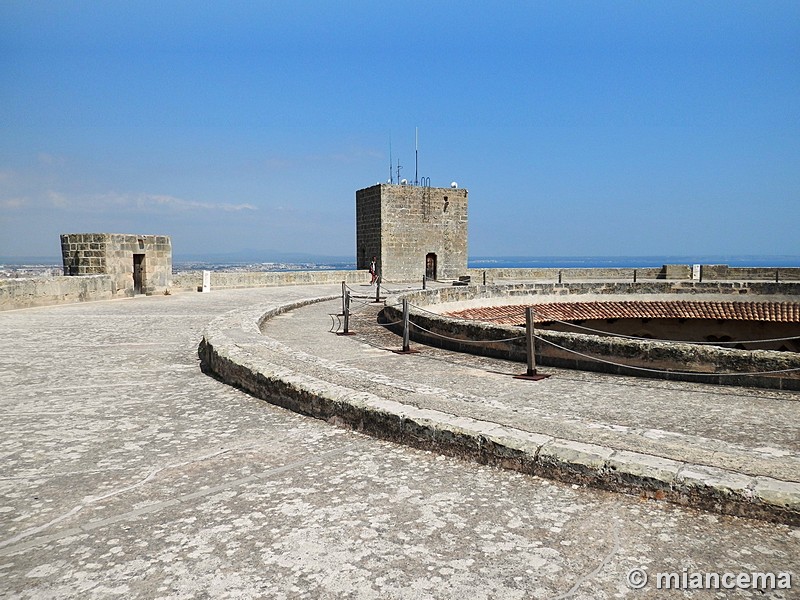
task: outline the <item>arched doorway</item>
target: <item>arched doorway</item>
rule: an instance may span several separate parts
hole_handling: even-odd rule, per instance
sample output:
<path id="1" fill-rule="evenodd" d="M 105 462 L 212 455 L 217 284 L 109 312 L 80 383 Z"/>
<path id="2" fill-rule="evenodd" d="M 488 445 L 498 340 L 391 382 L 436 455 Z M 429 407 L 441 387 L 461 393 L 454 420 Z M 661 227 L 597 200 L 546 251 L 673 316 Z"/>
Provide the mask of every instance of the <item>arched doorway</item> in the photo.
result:
<path id="1" fill-rule="evenodd" d="M 425 273 L 426 279 L 435 280 L 437 279 L 437 257 L 435 253 L 428 253 L 426 256 L 425 269 Z"/>

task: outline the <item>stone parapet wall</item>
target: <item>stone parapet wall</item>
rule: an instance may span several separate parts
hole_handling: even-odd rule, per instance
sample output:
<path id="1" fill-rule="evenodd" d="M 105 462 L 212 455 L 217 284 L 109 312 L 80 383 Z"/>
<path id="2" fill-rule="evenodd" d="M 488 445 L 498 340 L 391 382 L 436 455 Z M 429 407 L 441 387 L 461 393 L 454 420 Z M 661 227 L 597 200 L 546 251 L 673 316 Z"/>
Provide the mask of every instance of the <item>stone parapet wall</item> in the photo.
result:
<path id="1" fill-rule="evenodd" d="M 0 279 L 0 311 L 96 300 L 107 300 L 131 296 L 127 289 L 118 287 L 115 275 L 101 275 L 50 277 L 15 279 Z M 345 282 L 349 284 L 369 283 L 370 277 L 367 271 L 343 271 L 329 271 L 253 272 L 212 272 L 212 288 L 223 289 L 295 285 L 331 284 Z M 202 271 L 191 271 L 172 275 L 172 285 L 164 292 L 195 291 L 202 287 Z"/>
<path id="2" fill-rule="evenodd" d="M 367 283 L 371 280 L 368 272 L 364 270 L 331 270 L 329 271 L 241 272 L 231 272 L 211 271 L 211 290 L 218 289 L 261 287 L 310 284 L 325 284 L 345 282 L 349 284 Z M 202 286 L 203 271 L 189 271 L 173 274 L 172 279 L 172 291 L 195 291 Z"/>
<path id="3" fill-rule="evenodd" d="M 719 294 L 731 296 L 725 300 L 746 296 L 749 301 L 761 296 L 784 297 L 794 299 L 800 296 L 800 284 L 791 282 L 780 283 L 766 282 L 729 282 L 725 281 L 709 282 L 677 281 L 662 281 L 654 280 L 634 283 L 628 282 L 589 282 L 556 284 L 552 283 L 529 283 L 523 282 L 511 284 L 458 286 L 444 287 L 408 293 L 403 296 L 416 306 L 428 306 L 446 303 L 502 298 L 511 300 L 525 296 L 551 297 L 560 302 L 591 295 L 605 296 L 622 295 L 630 296 L 660 294 L 692 295 Z"/>
<path id="4" fill-rule="evenodd" d="M 594 279 L 628 280 L 632 281 L 636 270 L 637 281 L 663 279 L 663 267 L 648 267 L 646 268 L 507 268 L 488 268 L 484 269 L 472 268 L 466 270 L 465 274 L 470 276 L 472 284 L 481 284 L 485 272 L 487 285 L 505 280 L 558 281 L 560 275 L 563 281 Z"/>
<path id="5" fill-rule="evenodd" d="M 107 275 L 93 275 L 80 277 L 70 276 L 17 279 L 0 279 L 0 311 L 99 300 L 108 300 L 115 297 L 113 277 Z"/>
<path id="6" fill-rule="evenodd" d="M 653 378 L 779 389 L 800 389 L 800 355 L 788 352 L 741 350 L 702 345 L 556 332 L 537 332 L 536 363 L 543 365 Z M 526 344 L 523 328 L 447 317 L 427 311 L 432 305 L 486 299 L 554 296 L 562 300 L 564 296 L 586 295 L 679 294 L 717 294 L 752 297 L 766 295 L 787 297 L 800 295 L 800 285 L 791 283 L 733 283 L 654 282 L 645 284 L 612 283 L 584 284 L 521 284 L 505 286 L 469 286 L 419 291 L 387 299 L 383 318 L 392 323 L 402 320 L 401 299 L 406 298 L 410 304 L 411 338 L 419 342 L 453 350 L 524 362 L 526 358 Z M 401 325 L 392 327 L 399 334 Z"/>
<path id="7" fill-rule="evenodd" d="M 800 281 L 800 268 L 796 267 L 730 267 L 726 265 L 701 265 L 703 280 L 743 280 L 790 281 Z"/>
<path id="8" fill-rule="evenodd" d="M 547 280 L 564 282 L 578 280 L 622 280 L 633 281 L 634 272 L 637 280 L 692 280 L 692 265 L 665 265 L 661 267 L 622 268 L 471 268 L 466 270 L 464 274 L 471 276 L 472 283 L 481 284 L 485 273 L 487 284 L 504 281 Z M 726 265 L 701 265 L 701 276 L 703 281 L 800 281 L 800 267 L 730 267 Z"/>

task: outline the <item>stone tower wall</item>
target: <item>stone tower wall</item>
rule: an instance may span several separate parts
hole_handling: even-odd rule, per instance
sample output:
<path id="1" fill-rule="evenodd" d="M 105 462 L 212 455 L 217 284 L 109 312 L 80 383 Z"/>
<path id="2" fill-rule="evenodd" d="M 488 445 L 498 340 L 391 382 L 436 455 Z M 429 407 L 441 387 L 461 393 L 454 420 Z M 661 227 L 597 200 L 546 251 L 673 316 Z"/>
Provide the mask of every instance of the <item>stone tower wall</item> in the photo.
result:
<path id="1" fill-rule="evenodd" d="M 357 268 L 368 268 L 371 256 L 377 256 L 381 274 L 385 280 L 417 280 L 425 276 L 426 254 L 436 254 L 437 279 L 452 279 L 467 273 L 467 225 L 468 193 L 466 189 L 437 188 L 403 185 L 381 184 L 356 192 L 357 234 Z"/>
<path id="2" fill-rule="evenodd" d="M 357 269 L 368 269 L 373 256 L 377 257 L 380 266 L 381 244 L 381 190 L 383 186 L 377 185 L 356 192 L 356 255 Z"/>
<path id="3" fill-rule="evenodd" d="M 64 275 L 91 275 L 106 274 L 112 276 L 114 295 L 134 296 L 134 255 L 144 255 L 144 276 L 142 284 L 142 293 L 149 294 L 165 290 L 170 286 L 172 274 L 172 256 L 171 241 L 168 236 L 116 234 L 62 234 L 61 239 Z"/>

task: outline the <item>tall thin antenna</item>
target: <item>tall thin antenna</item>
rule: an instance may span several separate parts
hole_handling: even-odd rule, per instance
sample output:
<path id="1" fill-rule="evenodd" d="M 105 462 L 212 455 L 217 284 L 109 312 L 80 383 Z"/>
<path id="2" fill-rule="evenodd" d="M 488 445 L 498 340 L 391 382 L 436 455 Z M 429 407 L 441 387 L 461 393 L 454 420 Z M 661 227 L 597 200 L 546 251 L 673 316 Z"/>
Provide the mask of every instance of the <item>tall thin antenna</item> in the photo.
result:
<path id="1" fill-rule="evenodd" d="M 402 168 L 400 164 L 400 159 L 398 159 L 397 164 L 397 174 L 398 184 L 400 184 L 401 183 L 400 172 Z"/>
<path id="2" fill-rule="evenodd" d="M 415 127 L 415 177 L 414 184 L 415 186 L 419 184 L 418 177 L 418 127 Z"/>
<path id="3" fill-rule="evenodd" d="M 390 183 L 393 183 L 392 160 L 392 151 L 391 138 L 391 134 L 389 134 L 389 165 Z"/>

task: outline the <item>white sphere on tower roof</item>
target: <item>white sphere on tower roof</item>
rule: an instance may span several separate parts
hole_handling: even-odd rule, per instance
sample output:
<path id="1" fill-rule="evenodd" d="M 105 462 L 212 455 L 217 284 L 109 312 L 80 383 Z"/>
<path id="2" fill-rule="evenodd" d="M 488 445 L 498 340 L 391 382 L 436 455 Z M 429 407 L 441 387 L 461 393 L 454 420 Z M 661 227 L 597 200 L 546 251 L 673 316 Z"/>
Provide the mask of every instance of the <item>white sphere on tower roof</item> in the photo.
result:
<path id="1" fill-rule="evenodd" d="M 457 182 L 453 181 L 452 183 L 451 181 L 450 187 L 454 189 L 458 188 L 458 186 Z"/>

